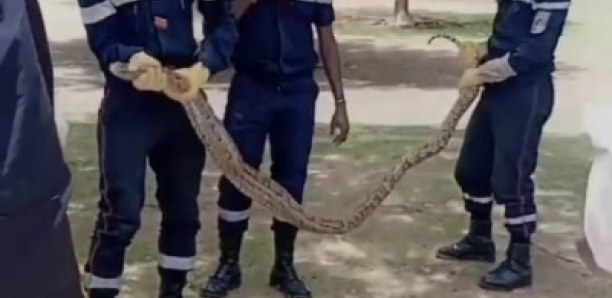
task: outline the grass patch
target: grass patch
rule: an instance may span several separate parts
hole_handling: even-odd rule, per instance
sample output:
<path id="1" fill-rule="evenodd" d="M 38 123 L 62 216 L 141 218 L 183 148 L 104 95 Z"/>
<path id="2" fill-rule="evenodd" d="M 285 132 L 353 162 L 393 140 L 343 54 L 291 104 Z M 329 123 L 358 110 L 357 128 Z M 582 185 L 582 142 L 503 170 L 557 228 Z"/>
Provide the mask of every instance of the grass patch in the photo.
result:
<path id="1" fill-rule="evenodd" d="M 326 298 L 351 297 L 363 298 L 378 297 L 396 298 L 415 297 L 477 297 L 479 293 L 474 284 L 487 267 L 481 265 L 448 263 L 435 260 L 431 254 L 436 247 L 460 236 L 466 222 L 459 194 L 452 177 L 454 162 L 462 140 L 455 138 L 445 153 L 420 165 L 408 174 L 379 211 L 361 228 L 348 235 L 338 236 L 321 236 L 303 232 L 299 240 L 297 259 L 300 272 L 312 287 L 317 297 Z M 306 202 L 308 210 L 336 217 L 346 214 L 363 196 L 366 191 L 379 182 L 383 174 L 395 161 L 397 156 L 412 149 L 430 136 L 432 129 L 422 127 L 384 127 L 354 126 L 351 142 L 340 148 L 331 147 L 326 134 L 327 128 L 323 126 L 317 128 Z M 571 244 L 580 233 L 580 218 L 586 177 L 590 160 L 590 147 L 585 137 L 561 138 L 551 137 L 544 140 L 537 177 L 542 223 L 538 242 L 564 255 L 573 255 Z M 94 126 L 82 124 L 72 126 L 67 154 L 77 184 L 71 207 L 71 215 L 79 259 L 84 260 L 94 218 L 97 195 L 97 169 Z M 255 206 L 250 231 L 244 246 L 243 263 L 245 285 L 232 297 L 266 298 L 279 296 L 265 286 L 272 261 L 270 218 L 266 212 Z M 149 199 L 148 207 L 143 210 L 144 225 L 129 251 L 126 294 L 133 298 L 155 298 L 157 278 L 155 274 L 156 244 L 159 215 L 154 203 Z M 546 255 L 538 254 L 536 263 L 538 285 L 528 296 L 539 298 L 610 297 L 610 287 L 602 284 L 590 284 L 584 288 L 585 279 L 580 270 Z M 215 223 L 216 178 L 214 165 L 209 164 L 203 180 L 201 203 L 203 227 L 200 238 L 198 270 L 193 274 L 187 297 L 194 297 L 198 287 L 212 271 L 217 257 Z M 149 198 L 153 198 L 154 185 L 150 174 L 147 184 Z M 506 235 L 501 224 L 496 229 L 496 237 L 504 239 Z M 267 158 L 263 168 L 270 166 Z M 504 244 L 500 244 L 500 258 Z"/>

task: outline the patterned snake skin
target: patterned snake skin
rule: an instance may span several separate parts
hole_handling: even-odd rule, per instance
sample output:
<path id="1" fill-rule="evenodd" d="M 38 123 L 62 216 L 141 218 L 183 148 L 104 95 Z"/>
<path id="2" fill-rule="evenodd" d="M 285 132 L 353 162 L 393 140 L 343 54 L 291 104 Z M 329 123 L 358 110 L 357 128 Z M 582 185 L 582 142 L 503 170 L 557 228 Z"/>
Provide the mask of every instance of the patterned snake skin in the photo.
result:
<path id="1" fill-rule="evenodd" d="M 310 213 L 303 206 L 299 205 L 283 187 L 268 176 L 244 163 L 232 139 L 209 104 L 205 93 L 201 92 L 199 97 L 192 101 L 182 102 L 186 112 L 196 132 L 209 154 L 225 176 L 234 184 L 236 188 L 262 206 L 278 219 L 294 225 L 300 229 L 321 234 L 345 234 L 361 226 L 364 222 L 383 202 L 408 170 L 441 152 L 448 144 L 456 129 L 458 122 L 478 96 L 480 90 L 479 86 L 459 90 L 459 98 L 453 105 L 450 111 L 446 116 L 438 132 L 433 135 L 430 140 L 413 150 L 404 154 L 395 166 L 391 168 L 383 178 L 380 184 L 363 197 L 348 216 L 341 218 L 332 218 Z M 116 64 L 110 70 L 117 76 L 127 80 L 133 79 L 134 73 L 127 73 L 124 65 Z M 185 87 L 184 81 L 168 70 L 170 87 L 180 90 Z M 465 51 L 464 43 L 449 35 L 437 35 L 430 38 L 429 43 L 436 39 L 445 39 L 454 43 L 461 51 Z M 467 66 L 476 66 L 479 58 L 474 54 L 474 58 Z"/>

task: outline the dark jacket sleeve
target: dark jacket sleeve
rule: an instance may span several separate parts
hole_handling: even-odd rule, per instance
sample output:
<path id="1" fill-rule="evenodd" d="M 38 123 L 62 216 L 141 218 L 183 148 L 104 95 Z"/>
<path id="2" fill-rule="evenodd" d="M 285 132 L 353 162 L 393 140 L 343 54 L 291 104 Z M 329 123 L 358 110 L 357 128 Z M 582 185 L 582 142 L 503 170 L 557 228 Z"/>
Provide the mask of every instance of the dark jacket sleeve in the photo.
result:
<path id="1" fill-rule="evenodd" d="M 231 65 L 231 57 L 233 53 L 234 47 L 238 39 L 238 35 L 235 18 L 232 13 L 232 0 L 198 0 L 197 5 L 200 12 L 204 17 L 203 29 L 205 38 L 200 46 L 200 60 L 204 65 L 208 67 L 212 74 L 228 69 Z"/>
<path id="2" fill-rule="evenodd" d="M 107 70 L 109 65 L 114 62 L 128 62 L 132 55 L 143 50 L 139 47 L 125 45 L 119 42 L 118 37 L 118 32 L 122 31 L 117 15 L 117 10 L 112 0 L 78 0 L 82 18 L 85 28 L 89 46 L 104 70 Z"/>
<path id="3" fill-rule="evenodd" d="M 315 25 L 319 27 L 323 27 L 331 25 L 335 20 L 335 11 L 333 5 L 332 0 L 320 0 L 315 3 Z"/>
<path id="4" fill-rule="evenodd" d="M 529 72 L 542 65 L 542 62 L 554 60 L 554 55 L 560 38 L 564 30 L 570 4 L 570 0 L 533 0 L 534 18 L 530 27 L 530 35 L 528 39 L 511 53 L 508 62 L 512 69 L 519 75 L 522 73 Z"/>

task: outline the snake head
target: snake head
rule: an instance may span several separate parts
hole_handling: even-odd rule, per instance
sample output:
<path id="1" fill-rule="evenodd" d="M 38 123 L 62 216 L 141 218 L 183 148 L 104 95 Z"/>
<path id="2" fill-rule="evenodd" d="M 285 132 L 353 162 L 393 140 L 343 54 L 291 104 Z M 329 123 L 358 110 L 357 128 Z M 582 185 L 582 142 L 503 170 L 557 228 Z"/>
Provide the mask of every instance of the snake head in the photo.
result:
<path id="1" fill-rule="evenodd" d="M 487 53 L 487 47 L 486 42 L 482 42 L 462 41 L 456 37 L 450 35 L 444 34 L 438 34 L 433 36 L 429 39 L 428 44 L 430 44 L 437 39 L 441 39 L 446 40 L 454 44 L 457 48 L 459 52 L 458 56 L 462 63 L 465 68 L 470 68 L 477 67 L 480 61 Z"/>

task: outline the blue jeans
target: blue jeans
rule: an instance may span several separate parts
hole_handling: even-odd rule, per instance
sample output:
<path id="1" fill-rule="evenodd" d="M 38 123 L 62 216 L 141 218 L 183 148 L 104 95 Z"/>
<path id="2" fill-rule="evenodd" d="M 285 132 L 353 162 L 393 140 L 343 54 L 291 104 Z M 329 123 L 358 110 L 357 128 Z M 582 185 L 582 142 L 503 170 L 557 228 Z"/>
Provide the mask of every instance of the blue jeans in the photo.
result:
<path id="1" fill-rule="evenodd" d="M 60 297 L 65 298 L 83 298 L 77 261 L 75 257 L 70 224 L 68 218 L 64 212 L 61 213 L 59 222 L 57 221 L 58 213 L 62 209 L 61 202 L 54 200 L 48 200 L 33 208 L 10 217 L 0 220 L 0 234 L 4 238 L 0 250 L 0 290 L 2 297 L 21 298 L 29 298 L 33 297 L 48 298 Z"/>

